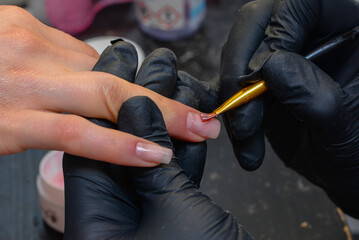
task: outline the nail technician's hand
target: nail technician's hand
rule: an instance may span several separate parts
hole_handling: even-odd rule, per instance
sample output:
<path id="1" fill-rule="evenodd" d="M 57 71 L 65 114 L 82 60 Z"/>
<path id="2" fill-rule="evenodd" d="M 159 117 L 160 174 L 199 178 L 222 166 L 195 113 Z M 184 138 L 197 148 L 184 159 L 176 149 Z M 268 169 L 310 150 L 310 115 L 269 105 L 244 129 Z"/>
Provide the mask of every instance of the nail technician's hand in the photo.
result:
<path id="1" fill-rule="evenodd" d="M 199 192 L 180 166 L 181 159 L 173 158 L 170 164 L 151 168 L 142 168 L 126 167 L 93 161 L 69 156 L 65 156 L 64 161 L 66 214 L 65 239 L 145 239 L 201 240 L 218 239 L 239 240 L 252 239 L 243 227 L 239 225 L 231 214 L 218 206 L 207 196 Z M 172 145 L 159 109 L 148 97 L 135 97 L 126 101 L 122 106 L 119 113 L 118 129 L 147 139 L 170 149 Z"/>
<path id="2" fill-rule="evenodd" d="M 131 96 L 144 95 L 148 96 L 156 102 L 162 111 L 171 136 L 190 141 L 198 142 L 208 138 L 214 137 L 219 130 L 219 124 L 214 122 L 215 127 L 202 124 L 199 117 L 199 112 L 182 104 L 163 97 L 151 91 L 133 84 L 107 73 L 90 71 L 98 60 L 99 56 L 90 46 L 62 32 L 44 25 L 34 18 L 23 9 L 12 6 L 0 6 L 0 131 L 2 137 L 0 141 L 0 155 L 9 154 L 23 151 L 30 148 L 62 150 L 77 155 L 124 165 L 151 166 L 158 164 L 163 157 L 154 144 L 131 135 L 116 131 L 99 127 L 80 116 L 106 119 L 113 122 L 117 122 L 117 113 L 122 103 Z M 129 75 L 135 74 L 137 65 L 137 61 L 134 65 L 123 65 Z"/>
<path id="3" fill-rule="evenodd" d="M 224 120 L 238 160 L 245 169 L 256 169 L 261 163 L 264 153 L 263 129 L 278 156 L 287 164 L 325 190 L 333 201 L 346 212 L 354 216 L 359 217 L 359 124 L 359 92 L 358 63 L 359 55 L 358 40 L 351 42 L 327 56 L 311 62 L 302 57 L 309 51 L 337 35 L 345 33 L 359 24 L 359 6 L 357 1 L 351 0 L 281 0 L 275 1 L 261 0 L 250 3 L 242 8 L 222 53 L 221 80 L 221 96 L 223 101 L 237 91 L 241 83 L 261 74 L 266 82 L 269 89 L 267 94 L 225 115 Z"/>
<path id="4" fill-rule="evenodd" d="M 251 239 L 244 229 L 238 225 L 232 216 L 213 203 L 208 197 L 200 193 L 197 189 L 201 179 L 205 157 L 205 143 L 188 143 L 182 142 L 175 145 L 175 155 L 170 164 L 154 168 L 132 168 L 109 164 L 69 155 L 64 155 L 64 163 L 66 214 L 65 239 L 187 239 Z M 139 84 L 176 100 L 207 111 L 216 105 L 217 79 L 210 82 L 202 82 L 183 72 L 177 74 L 175 60 L 173 53 L 165 49 L 157 49 L 145 60 L 144 64 L 155 64 L 157 68 L 147 72 L 148 78 L 141 78 L 141 69 L 134 83 Z M 161 113 L 157 107 L 150 99 L 143 97 L 136 97 L 126 101 L 120 109 L 118 129 L 153 141 L 168 149 L 172 149 L 172 145 L 162 118 Z M 104 64 L 111 66 L 116 66 L 116 60 L 103 58 Z M 113 127 L 101 121 L 95 122 L 108 127 Z M 117 50 L 113 46 L 107 50 L 112 51 Z M 126 47 L 126 42 L 118 43 Z"/>

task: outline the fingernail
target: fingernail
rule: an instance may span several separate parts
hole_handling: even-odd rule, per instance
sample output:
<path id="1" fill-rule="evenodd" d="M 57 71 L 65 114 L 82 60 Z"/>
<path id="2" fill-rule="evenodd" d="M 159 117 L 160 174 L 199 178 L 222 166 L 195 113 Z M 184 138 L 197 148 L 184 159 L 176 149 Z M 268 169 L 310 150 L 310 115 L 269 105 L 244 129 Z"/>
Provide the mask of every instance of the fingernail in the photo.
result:
<path id="1" fill-rule="evenodd" d="M 167 164 L 171 161 L 173 153 L 172 149 L 162 147 L 158 145 L 139 142 L 136 146 L 136 153 L 137 157 L 143 160 L 143 161 L 155 163 L 162 163 Z"/>
<path id="2" fill-rule="evenodd" d="M 204 138 L 211 138 L 213 139 L 218 137 L 220 130 L 220 124 L 219 120 L 215 119 L 213 119 L 209 121 L 203 122 L 201 119 L 200 114 L 192 113 L 194 112 L 189 112 L 187 116 L 187 129 L 193 133 L 200 136 Z"/>

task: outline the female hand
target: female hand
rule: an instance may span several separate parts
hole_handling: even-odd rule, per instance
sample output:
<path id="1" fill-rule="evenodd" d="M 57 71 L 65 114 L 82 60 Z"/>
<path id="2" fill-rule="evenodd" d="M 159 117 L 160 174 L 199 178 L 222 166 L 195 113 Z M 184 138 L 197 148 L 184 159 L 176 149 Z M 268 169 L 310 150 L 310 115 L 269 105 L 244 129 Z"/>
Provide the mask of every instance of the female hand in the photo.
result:
<path id="1" fill-rule="evenodd" d="M 124 101 L 131 97 L 139 95 L 146 95 L 156 102 L 163 114 L 170 134 L 174 137 L 189 141 L 200 142 L 207 138 L 213 138 L 218 135 L 219 125 L 218 120 L 205 124 L 201 122 L 198 111 L 117 77 L 107 73 L 90 71 L 99 58 L 98 54 L 88 45 L 62 32 L 44 25 L 24 10 L 13 6 L 0 6 L 0 132 L 2 137 L 0 141 L 0 154 L 5 155 L 20 152 L 30 148 L 61 150 L 76 155 L 123 165 L 142 166 L 153 166 L 164 160 L 165 155 L 162 148 L 147 141 L 125 133 L 100 127 L 83 118 L 88 117 L 106 119 L 113 122 L 117 122 L 117 112 Z M 121 57 L 125 52 L 114 52 L 119 55 L 113 57 Z M 126 68 L 136 69 L 137 63 L 135 67 L 122 65 Z"/>

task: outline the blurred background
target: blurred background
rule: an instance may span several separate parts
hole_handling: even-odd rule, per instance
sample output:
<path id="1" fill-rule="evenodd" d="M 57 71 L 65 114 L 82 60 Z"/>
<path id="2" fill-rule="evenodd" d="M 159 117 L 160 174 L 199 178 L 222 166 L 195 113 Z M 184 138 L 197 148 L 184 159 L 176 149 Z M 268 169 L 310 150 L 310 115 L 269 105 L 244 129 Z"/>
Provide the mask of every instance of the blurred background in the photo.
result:
<path id="1" fill-rule="evenodd" d="M 235 158 L 227 135 L 223 126 L 219 139 L 208 141 L 207 161 L 201 187 L 201 191 L 208 195 L 218 204 L 232 213 L 243 226 L 258 240 L 310 239 L 315 240 L 344 240 L 359 239 L 355 227 L 351 225 L 351 220 L 347 221 L 321 189 L 313 185 L 290 169 L 286 168 L 267 143 L 265 160 L 261 168 L 253 172 L 247 172 L 241 169 Z M 218 74 L 221 50 L 240 7 L 248 1 L 242 0 L 206 0 L 204 8 L 190 28 L 181 29 L 181 21 L 185 21 L 173 12 L 163 12 L 162 29 L 152 31 L 145 27 L 157 26 L 158 22 L 147 23 L 147 13 L 142 4 L 137 6 L 137 18 L 135 1 L 112 1 L 90 0 L 86 1 L 50 0 L 33 1 L 19 0 L 0 0 L 0 4 L 18 5 L 26 9 L 43 22 L 67 32 L 79 39 L 85 41 L 94 37 L 107 36 L 123 37 L 136 43 L 143 49 L 145 56 L 158 47 L 170 48 L 177 56 L 179 68 L 202 80 L 209 80 Z M 0 157 L 0 239 L 13 240 L 33 240 L 62 239 L 63 235 L 48 227 L 42 219 L 36 187 L 36 178 L 41 159 L 47 151 L 29 150 L 23 153 Z M 171 32 L 171 41 L 164 40 L 163 30 Z M 352 233 L 348 230 L 348 223 L 351 227 Z M 177 29 L 171 29 L 178 23 Z M 106 41 L 104 45 L 110 44 Z"/>

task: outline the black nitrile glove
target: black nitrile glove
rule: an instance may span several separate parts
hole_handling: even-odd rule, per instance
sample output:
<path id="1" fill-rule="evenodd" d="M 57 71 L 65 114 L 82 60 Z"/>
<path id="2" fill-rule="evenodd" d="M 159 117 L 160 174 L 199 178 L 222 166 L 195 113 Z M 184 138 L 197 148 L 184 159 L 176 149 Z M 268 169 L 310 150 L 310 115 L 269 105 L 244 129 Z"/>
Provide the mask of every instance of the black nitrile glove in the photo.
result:
<path id="1" fill-rule="evenodd" d="M 203 239 L 252 239 L 248 233 L 239 225 L 231 214 L 223 210 L 204 194 L 200 193 L 181 168 L 177 158 L 173 158 L 169 165 L 163 165 L 153 168 L 131 168 L 130 172 L 141 203 L 142 217 L 137 226 L 136 231 L 132 233 L 133 239 L 168 239 L 179 240 L 192 239 L 196 240 Z M 166 147 L 171 147 L 171 141 L 167 133 L 162 116 L 158 108 L 150 99 L 143 97 L 137 97 L 129 100 L 121 107 L 119 114 L 119 130 L 143 137 Z M 142 118 L 141 115 L 145 115 L 149 118 Z"/>
<path id="2" fill-rule="evenodd" d="M 119 166 L 69 155 L 64 155 L 65 197 L 66 215 L 65 239 L 251 239 L 245 230 L 239 226 L 231 215 L 217 206 L 206 196 L 198 192 L 197 187 L 202 176 L 205 157 L 205 143 L 196 144 L 192 143 L 178 142 L 175 148 L 177 158 L 173 158 L 171 164 L 153 168 L 134 168 Z M 107 66 L 126 65 L 135 67 L 137 60 L 132 46 L 124 42 L 118 42 L 104 52 L 94 69 L 99 71 L 103 68 L 112 73 L 116 71 L 122 71 L 126 73 L 116 72 L 117 77 L 127 74 L 127 78 L 131 81 L 192 106 L 212 109 L 209 105 L 216 101 L 216 80 L 210 83 L 199 82 L 184 72 L 179 72 L 177 81 L 176 59 L 172 52 L 164 49 L 156 50 L 145 60 L 136 78 L 133 69 L 114 70 Z M 119 129 L 155 142 L 163 146 L 171 148 L 172 144 L 167 133 L 160 111 L 152 101 L 144 97 L 135 97 L 124 103 L 119 114 Z M 98 124 L 107 127 L 114 127 L 113 124 L 107 123 L 100 120 L 93 120 Z M 212 94 L 205 94 L 206 90 Z"/>
<path id="3" fill-rule="evenodd" d="M 304 58 L 307 53 L 336 36 L 344 33 L 359 25 L 359 3 L 354 0 L 262 0 L 249 3 L 242 8 L 222 53 L 221 80 L 221 100 L 225 100 L 239 89 L 244 82 L 255 79 L 259 76 L 263 77 L 269 89 L 268 93 L 243 106 L 224 115 L 224 121 L 238 160 L 243 168 L 250 170 L 260 167 L 264 154 L 264 131 L 273 148 L 286 165 L 294 169 L 325 190 L 332 200 L 347 213 L 359 219 L 359 71 L 359 40 L 351 41 L 326 55 L 311 61 Z"/>
<path id="4" fill-rule="evenodd" d="M 219 79 L 214 79 L 208 82 L 200 81 L 185 72 L 181 71 L 177 72 L 177 60 L 173 52 L 167 49 L 158 49 L 154 51 L 145 59 L 136 76 L 137 64 L 137 53 L 134 47 L 130 44 L 121 40 L 112 41 L 114 45 L 108 48 L 101 54 L 101 58 L 95 66 L 93 70 L 107 72 L 136 84 L 152 90 L 166 97 L 171 98 L 186 105 L 204 112 L 208 112 L 216 106 L 219 87 Z M 175 155 L 180 159 L 180 163 L 189 178 L 194 181 L 195 185 L 199 187 L 203 172 L 206 156 L 206 142 L 195 143 L 172 139 L 175 147 Z"/>

